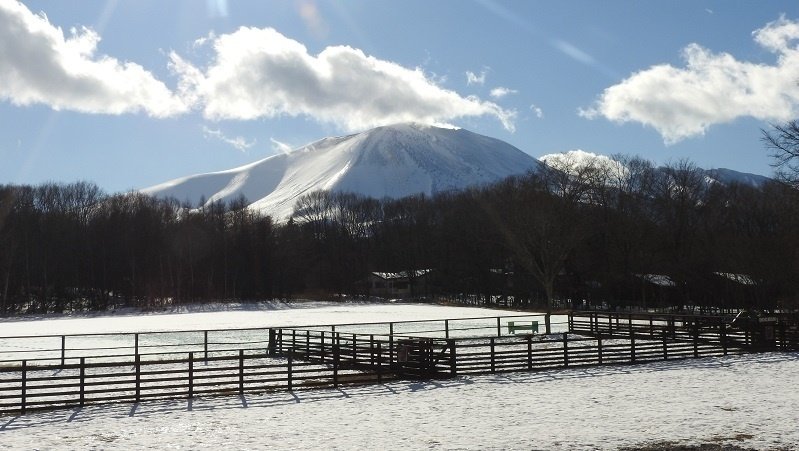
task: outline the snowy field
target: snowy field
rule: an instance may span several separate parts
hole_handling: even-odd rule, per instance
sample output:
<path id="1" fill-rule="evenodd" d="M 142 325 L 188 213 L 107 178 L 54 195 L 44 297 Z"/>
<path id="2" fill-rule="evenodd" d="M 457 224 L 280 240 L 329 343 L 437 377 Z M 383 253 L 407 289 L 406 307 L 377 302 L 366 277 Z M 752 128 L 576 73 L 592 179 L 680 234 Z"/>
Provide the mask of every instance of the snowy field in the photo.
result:
<path id="1" fill-rule="evenodd" d="M 204 331 L 208 330 L 209 351 L 239 348 L 256 349 L 266 346 L 269 327 L 304 327 L 330 331 L 333 324 L 338 333 L 388 335 L 390 330 L 388 322 L 394 322 L 393 334 L 445 338 L 445 319 L 449 319 L 449 337 L 479 336 L 497 336 L 497 317 L 502 315 L 500 331 L 506 335 L 508 321 L 537 320 L 543 332 L 544 316 L 515 311 L 417 304 L 366 304 L 319 302 L 264 302 L 259 304 L 223 305 L 198 305 L 179 307 L 178 311 L 144 314 L 95 315 L 86 317 L 54 316 L 43 318 L 24 317 L 0 319 L 0 362 L 16 361 L 48 358 L 60 361 L 62 340 L 61 335 L 70 335 L 64 343 L 66 359 L 84 356 L 134 354 L 134 333 L 138 333 L 140 353 L 175 352 L 197 352 L 203 349 Z M 552 332 L 559 332 L 568 330 L 566 315 L 553 315 Z M 223 330 L 219 329 L 252 329 L 248 330 Z M 171 333 L 165 331 L 184 331 Z"/>
<path id="2" fill-rule="evenodd" d="M 286 392 L 255 395 L 108 405 L 33 414 L 22 417 L 0 417 L 0 449 L 470 449 L 604 449 L 635 448 L 654 443 L 735 445 L 747 449 L 799 449 L 799 393 L 796 389 L 799 353 L 775 353 L 732 357 L 663 362 L 638 366 L 611 366 L 462 378 L 427 382 L 400 382 L 329 390 Z M 407 319 L 487 316 L 509 312 L 416 305 L 391 305 L 335 306 L 319 304 L 313 307 L 135 316 L 1 321 L 2 335 L 8 334 L 6 327 L 17 328 L 15 333 L 55 333 L 182 328 L 234 327 L 259 327 L 277 324 L 341 323 Z"/>

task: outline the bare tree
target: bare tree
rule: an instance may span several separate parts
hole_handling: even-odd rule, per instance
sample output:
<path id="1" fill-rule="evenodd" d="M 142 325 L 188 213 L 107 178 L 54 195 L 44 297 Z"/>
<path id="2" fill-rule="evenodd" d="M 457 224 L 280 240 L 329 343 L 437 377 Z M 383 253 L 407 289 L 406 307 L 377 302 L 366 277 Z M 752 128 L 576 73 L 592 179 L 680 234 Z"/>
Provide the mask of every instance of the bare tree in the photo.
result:
<path id="1" fill-rule="evenodd" d="M 775 169 L 778 178 L 790 184 L 794 187 L 799 187 L 799 121 L 793 120 L 783 124 L 772 124 L 772 130 L 761 130 L 763 135 L 762 139 L 769 150 L 769 156 L 774 159 L 772 165 Z"/>

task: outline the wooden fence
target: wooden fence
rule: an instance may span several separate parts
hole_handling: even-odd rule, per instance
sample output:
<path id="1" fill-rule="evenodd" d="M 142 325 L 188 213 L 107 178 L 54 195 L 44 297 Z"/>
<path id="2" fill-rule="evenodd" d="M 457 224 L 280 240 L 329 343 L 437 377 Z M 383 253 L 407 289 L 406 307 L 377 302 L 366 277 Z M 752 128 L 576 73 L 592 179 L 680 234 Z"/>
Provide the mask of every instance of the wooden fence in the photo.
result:
<path id="1" fill-rule="evenodd" d="M 203 358 L 202 353 L 166 356 L 160 355 L 136 356 L 133 362 L 112 362 L 84 357 L 77 358 L 75 362 L 63 365 L 49 364 L 30 364 L 23 360 L 19 366 L 0 367 L 0 414 L 24 414 L 34 410 L 70 407 L 81 407 L 88 404 L 117 401 L 138 402 L 151 399 L 180 398 L 192 398 L 196 396 L 254 393 L 277 390 L 293 390 L 354 384 L 379 383 L 397 378 L 382 350 L 382 344 L 377 342 L 367 368 L 363 362 L 358 366 L 351 351 L 342 352 L 338 344 L 325 345 L 313 351 L 324 356 L 324 361 L 307 361 L 285 350 L 279 355 L 268 349 L 257 352 L 242 349 L 234 355 L 220 355 Z"/>
<path id="2" fill-rule="evenodd" d="M 222 353 L 242 349 L 253 352 L 268 347 L 270 328 L 251 328 L 156 331 L 152 332 L 106 333 L 0 336 L 0 366 L 7 364 L 17 364 L 22 360 L 63 365 L 80 357 L 103 357 L 116 360 L 132 360 L 134 355 L 165 355 L 193 352 L 205 358 Z M 507 325 L 510 321 L 523 322 L 538 321 L 547 333 L 553 330 L 564 331 L 567 325 L 564 315 L 562 322 L 552 323 L 550 314 L 518 314 L 500 316 L 431 320 L 354 323 L 317 326 L 296 326 L 296 328 L 325 331 L 329 334 L 369 330 L 384 336 L 399 337 L 405 336 L 443 338 L 485 336 L 500 336 L 508 334 Z"/>
<path id="3" fill-rule="evenodd" d="M 726 319 L 715 317 L 673 317 L 583 312 L 569 316 L 570 333 L 508 335 L 498 326 L 496 336 L 470 337 L 423 337 L 410 335 L 349 333 L 326 328 L 268 328 L 266 338 L 258 343 L 267 346 L 251 346 L 209 353 L 204 352 L 135 354 L 123 361 L 101 356 L 66 357 L 64 364 L 39 361 L 0 362 L 0 414 L 24 414 L 34 410 L 83 406 L 87 404 L 118 401 L 133 402 L 155 399 L 250 393 L 375 383 L 399 379 L 424 379 L 613 364 L 634 364 L 665 360 L 720 356 L 767 350 L 799 350 L 799 334 L 796 322 L 779 320 L 770 342 L 763 331 L 755 333 L 730 326 Z M 764 339 L 773 347 L 763 347 Z"/>
<path id="4" fill-rule="evenodd" d="M 799 350 L 799 319 L 794 315 L 772 315 L 735 324 L 732 316 L 700 316 L 696 315 L 599 312 L 574 312 L 569 314 L 569 330 L 577 334 L 591 336 L 614 337 L 635 337 L 644 338 L 667 337 L 674 340 L 716 343 L 724 347 L 741 347 L 752 351 Z"/>
<path id="5" fill-rule="evenodd" d="M 693 336 L 664 334 L 641 336 L 634 334 L 626 337 L 598 335 L 594 337 L 565 333 L 544 335 L 528 334 L 513 336 L 452 339 L 409 338 L 393 341 L 390 337 L 360 336 L 356 334 L 327 334 L 309 330 L 277 329 L 275 333 L 275 355 L 293 354 L 306 361 L 329 362 L 331 346 L 338 346 L 340 355 L 351 367 L 370 371 L 374 362 L 378 362 L 398 377 L 407 378 L 438 378 L 469 374 L 485 374 L 609 364 L 632 364 L 663 360 L 719 356 L 749 352 L 751 348 L 738 340 L 708 333 Z M 379 356 L 375 359 L 375 349 L 379 349 Z"/>

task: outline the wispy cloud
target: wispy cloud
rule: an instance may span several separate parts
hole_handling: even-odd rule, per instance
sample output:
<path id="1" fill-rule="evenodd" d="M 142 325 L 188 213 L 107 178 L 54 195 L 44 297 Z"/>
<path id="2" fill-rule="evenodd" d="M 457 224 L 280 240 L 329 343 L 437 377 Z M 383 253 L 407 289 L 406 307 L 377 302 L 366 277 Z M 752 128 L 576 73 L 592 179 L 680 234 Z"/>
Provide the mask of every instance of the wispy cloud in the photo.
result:
<path id="1" fill-rule="evenodd" d="M 206 125 L 202 127 L 203 134 L 206 139 L 216 139 L 229 145 L 240 151 L 245 152 L 256 144 L 258 140 L 247 141 L 244 137 L 238 136 L 231 138 L 225 135 L 221 130 L 208 128 Z"/>
<path id="2" fill-rule="evenodd" d="M 511 94 L 515 94 L 519 92 L 516 90 L 504 87 L 497 87 L 490 90 L 490 96 L 496 99 L 499 99 Z"/>
<path id="3" fill-rule="evenodd" d="M 277 153 L 287 154 L 292 152 L 293 148 L 288 144 L 277 140 L 273 138 L 270 138 L 272 145 L 273 150 Z"/>
<path id="4" fill-rule="evenodd" d="M 155 117 L 165 117 L 187 112 L 187 105 L 151 73 L 138 64 L 120 61 L 110 56 L 97 54 L 97 45 L 101 39 L 99 33 L 87 28 L 72 28 L 67 37 L 60 28 L 51 24 L 45 16 L 32 13 L 26 6 L 15 1 L 0 1 L 0 100 L 7 100 L 17 105 L 44 104 L 56 110 L 69 110 L 87 113 L 114 114 L 142 112 Z"/>
<path id="5" fill-rule="evenodd" d="M 296 2 L 299 13 L 307 29 L 308 29 L 316 36 L 321 38 L 327 36 L 329 32 L 329 28 L 315 0 L 301 0 Z"/>
<path id="6" fill-rule="evenodd" d="M 466 72 L 467 85 L 479 85 L 481 86 L 485 84 L 487 73 L 487 69 L 483 69 L 479 74 L 469 71 Z"/>
<path id="7" fill-rule="evenodd" d="M 799 47 L 799 22 L 781 18 L 752 33 L 758 45 L 778 56 L 776 64 L 772 65 L 742 61 L 727 53 L 715 53 L 695 43 L 683 49 L 684 67 L 677 67 L 667 64 L 657 65 L 633 74 L 618 84 L 605 89 L 593 106 L 579 110 L 579 114 L 590 119 L 602 117 L 618 123 L 637 122 L 656 129 L 668 145 L 688 138 L 704 134 L 712 125 L 730 122 L 742 116 L 771 121 L 783 121 L 799 116 Z"/>
<path id="8" fill-rule="evenodd" d="M 228 16 L 228 0 L 206 0 L 206 7 L 209 17 L 214 18 L 220 17 L 224 18 Z"/>
<path id="9" fill-rule="evenodd" d="M 544 114 L 542 109 L 534 104 L 530 105 L 530 110 L 534 113 L 536 117 L 540 119 L 543 118 Z"/>
<path id="10" fill-rule="evenodd" d="M 592 56 L 576 46 L 564 40 L 557 39 L 552 41 L 553 46 L 569 57 L 581 63 L 589 65 L 594 65 L 596 61 L 593 56 Z"/>
<path id="11" fill-rule="evenodd" d="M 463 117 L 488 116 L 497 118 L 507 130 L 514 131 L 515 111 L 503 109 L 495 103 L 472 96 L 465 97 L 440 86 L 420 68 L 410 69 L 395 63 L 367 55 L 361 50 L 346 46 L 327 47 L 317 55 L 310 55 L 304 45 L 284 36 L 274 29 L 243 27 L 232 33 L 220 35 L 213 40 L 214 61 L 202 70 L 173 52 L 171 56 L 171 66 L 181 79 L 179 88 L 182 95 L 200 107 L 205 117 L 213 120 L 230 119 L 246 120 L 284 116 L 304 116 L 352 130 L 392 123 L 414 121 L 427 123 L 444 122 Z"/>

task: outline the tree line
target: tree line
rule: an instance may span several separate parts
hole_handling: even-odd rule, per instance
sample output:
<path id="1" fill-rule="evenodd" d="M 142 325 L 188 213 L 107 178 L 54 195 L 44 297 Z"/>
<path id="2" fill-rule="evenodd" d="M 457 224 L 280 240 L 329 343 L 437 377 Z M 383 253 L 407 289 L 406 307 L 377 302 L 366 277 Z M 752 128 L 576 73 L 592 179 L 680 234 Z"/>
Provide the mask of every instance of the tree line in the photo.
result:
<path id="1" fill-rule="evenodd" d="M 799 284 L 799 190 L 777 181 L 757 187 L 708 181 L 705 172 L 686 160 L 659 168 L 642 158 L 616 156 L 617 163 L 576 161 L 564 156 L 538 171 L 462 191 L 394 199 L 373 199 L 350 193 L 313 192 L 298 199 L 293 217 L 281 222 L 246 208 L 246 199 L 190 205 L 174 199 L 156 199 L 139 193 L 107 194 L 91 183 L 0 186 L 0 312 L 57 312 L 127 306 L 146 308 L 189 302 L 372 295 L 366 279 L 371 271 L 411 271 L 429 268 L 431 281 L 418 296 L 546 307 L 570 302 L 612 307 L 630 305 L 667 307 L 689 305 L 719 308 L 797 308 Z"/>

